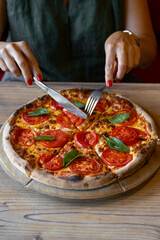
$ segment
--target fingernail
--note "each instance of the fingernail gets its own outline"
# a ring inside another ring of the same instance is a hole
[[[28,85],[32,85],[32,79],[28,79],[27,82]]]
[[[112,81],[110,80],[107,81],[107,86],[110,87],[112,87]]]
[[[116,79],[116,83],[120,83],[121,80],[120,79]]]
[[[43,79],[41,75],[38,75],[37,78],[37,80],[41,82]]]

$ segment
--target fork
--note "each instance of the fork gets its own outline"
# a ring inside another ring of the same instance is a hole
[[[105,85],[104,87],[93,91],[89,97],[85,106],[85,110],[89,116],[91,115],[98,102],[102,95],[104,90],[106,87]]]

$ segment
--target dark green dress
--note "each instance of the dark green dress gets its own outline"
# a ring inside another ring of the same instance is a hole
[[[43,74],[45,80],[49,81],[100,82],[104,82],[104,72],[105,60],[104,43],[108,36],[114,32],[119,30],[123,30],[123,20],[124,0],[69,0],[69,4],[68,8],[64,5],[64,0],[7,0],[7,7],[9,26],[9,34],[8,41],[26,41],[34,54],[38,62]]]

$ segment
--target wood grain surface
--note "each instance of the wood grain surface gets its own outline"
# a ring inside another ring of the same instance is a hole
[[[130,240],[134,239],[141,240],[141,239],[148,240],[160,239],[160,171],[157,172],[152,179],[143,185],[133,190],[126,193],[122,196],[116,197],[109,199],[82,201],[64,200],[57,198],[49,197],[30,190],[25,187],[11,178],[0,168],[0,239],[5,240],[31,240],[70,239],[118,239]],[[156,121],[160,127],[160,84],[117,84],[109,91],[117,92],[131,99],[144,108]],[[22,83],[0,83],[0,124],[2,125],[5,121],[16,108],[37,96],[41,96],[44,92],[36,87],[29,87]],[[63,84],[53,83],[52,86],[56,89],[61,89],[67,87],[72,87],[81,86],[81,84]],[[93,85],[86,84],[85,87],[99,87],[101,84]]]

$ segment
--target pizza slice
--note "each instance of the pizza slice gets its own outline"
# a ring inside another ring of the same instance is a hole
[[[112,104],[109,109],[102,114],[100,118],[100,120],[106,119],[108,123],[113,123],[116,127],[119,126],[126,126],[135,128],[140,130],[144,132],[149,137],[153,139],[157,140],[158,136],[157,135],[157,127],[154,121],[150,115],[139,106],[126,98],[123,97],[117,94],[115,94],[115,95],[112,99]]]
[[[99,156],[108,167],[117,177],[121,179],[125,177],[130,175],[136,171],[146,163],[154,151],[156,146],[156,144],[155,140],[151,139],[145,140],[138,140],[134,139],[131,135],[131,139],[127,137],[126,140],[124,135],[123,137],[123,141],[124,139],[126,144],[125,144],[121,141],[119,136],[117,134],[116,138],[111,136],[107,137],[107,139],[104,135],[99,137],[99,142],[95,145],[95,150]],[[124,151],[124,146],[127,147],[127,152],[125,149]],[[123,143],[123,148],[122,146]]]
[[[15,125],[11,128],[8,122],[4,133],[4,149],[11,162],[20,170],[28,176],[30,176],[32,170],[41,164],[44,159],[39,159],[39,156],[43,155],[47,155],[49,159],[59,153],[59,152],[68,142],[72,140],[72,136],[66,132],[60,129],[43,131],[41,132],[36,129],[25,128]]]
[[[138,169],[144,165],[144,164],[150,157],[154,151],[156,146],[156,141],[157,137],[155,124],[152,118],[141,108],[134,105],[127,100],[124,99],[125,107],[120,110],[119,107],[115,109],[113,105],[105,112],[101,116],[99,120],[94,122],[90,128],[87,131],[91,132],[97,135],[99,139],[94,147],[95,150],[99,156],[112,172],[117,175],[118,178],[123,178],[131,174]],[[124,146],[127,147],[127,151],[124,150]],[[118,96],[118,100],[120,99]]]
[[[52,158],[48,161],[42,164],[41,168],[37,168],[32,171],[31,178],[46,184],[68,189],[77,189],[77,190],[97,188],[110,184],[116,180],[115,176],[112,173],[108,168],[102,161],[95,152],[92,148],[88,147],[84,149],[80,147],[73,141],[66,144],[57,155]],[[58,165],[59,167],[56,171],[55,166]]]
[[[13,126],[17,126],[21,128],[28,129],[28,128],[37,131],[35,132],[39,135],[43,132],[51,130],[61,130],[67,132],[71,137],[77,130],[73,124],[67,116],[62,110],[60,106],[55,109],[54,108],[54,101],[50,96],[46,95],[41,98],[35,100],[27,104],[20,108],[16,111],[11,119],[10,124],[11,128]]]

